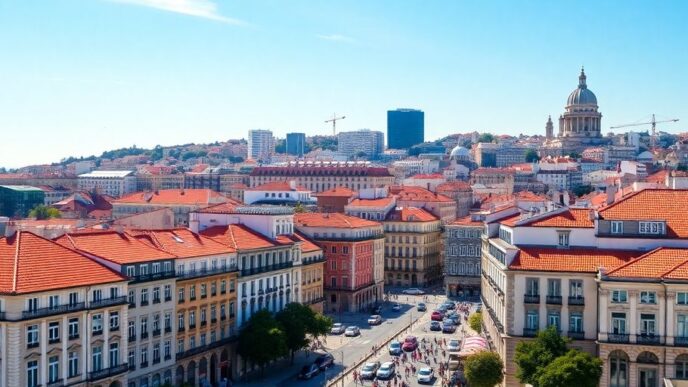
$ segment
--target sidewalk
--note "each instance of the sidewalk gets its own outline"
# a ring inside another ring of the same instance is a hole
[[[308,356],[306,351],[298,351],[294,357],[294,364],[289,366],[290,358],[283,359],[267,366],[262,378],[259,371],[249,376],[247,381],[238,381],[233,384],[235,386],[275,386],[288,385],[289,381],[286,379],[291,379],[295,380],[296,376],[302,367],[313,362],[318,355],[311,352]]]

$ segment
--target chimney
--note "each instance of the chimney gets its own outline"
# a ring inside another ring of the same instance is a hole
[[[3,235],[8,238],[14,235],[17,231],[17,230],[16,226],[14,222],[9,221],[9,219],[4,217],[0,217],[0,231],[2,231],[0,235]]]
[[[617,189],[616,185],[612,185],[607,187],[606,193],[607,195],[606,204],[609,205],[614,203],[616,194],[617,193]]]

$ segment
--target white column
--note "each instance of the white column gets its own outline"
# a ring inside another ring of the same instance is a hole
[[[61,341],[62,353],[60,365],[61,369],[61,377],[64,382],[68,379],[68,352],[67,350],[69,338],[69,325],[67,316],[63,316],[61,324]]]
[[[635,343],[637,332],[637,325],[638,319],[636,306],[638,298],[638,292],[634,290],[628,291],[629,295],[630,309],[630,342]]]
[[[608,289],[599,289],[599,305],[597,309],[601,311],[598,316],[599,324],[598,340],[603,341],[607,339],[607,334],[609,330],[608,323],[609,314],[608,307]],[[588,317],[585,315],[584,319]]]
[[[103,350],[103,368],[107,368],[110,367],[109,350],[109,311],[103,311],[103,333],[104,337]]]
[[[665,345],[674,345],[675,327],[675,323],[674,310],[675,300],[676,294],[673,292],[669,292],[665,301],[666,305],[666,314],[660,314],[660,318],[665,318],[667,319],[666,323],[667,331],[663,333],[666,337],[666,341]],[[660,325],[660,329],[662,329],[664,325]]]
[[[47,328],[47,322],[42,319],[39,325],[40,329],[39,331],[40,339],[40,349],[39,370],[39,384],[47,384],[48,379],[47,376],[47,343],[48,339]]]

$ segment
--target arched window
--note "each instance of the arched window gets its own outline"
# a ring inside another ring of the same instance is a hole
[[[688,354],[681,354],[676,358],[675,363],[675,368],[676,372],[675,377],[678,379],[688,379]]]
[[[619,350],[615,350],[610,354],[609,359],[609,368],[610,380],[610,387],[628,387],[629,358],[625,352]]]

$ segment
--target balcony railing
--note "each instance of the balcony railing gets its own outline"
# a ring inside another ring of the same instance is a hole
[[[528,328],[524,328],[523,331],[523,337],[534,337],[537,335],[538,329]]]
[[[628,334],[616,333],[608,333],[608,339],[607,341],[611,343],[629,343],[630,339],[630,335]]]
[[[568,304],[571,305],[583,305],[585,304],[584,299],[584,297],[575,297],[569,296],[568,299]]]
[[[48,384],[47,382],[46,387],[59,387],[64,386],[64,380],[62,379],[57,379],[53,381],[48,381]]]
[[[253,268],[245,269],[241,270],[241,276],[248,276],[267,272],[277,270],[288,268],[293,266],[293,261],[288,261],[280,263],[277,264],[269,265]]]
[[[322,256],[315,258],[303,259],[302,264],[303,265],[308,265],[316,263],[325,262],[326,260],[327,259],[323,256]]]
[[[211,269],[200,270],[186,271],[182,273],[178,273],[177,278],[184,279],[190,279],[199,277],[203,277],[216,274],[229,273],[237,271],[237,265],[231,265],[233,266],[228,266]]]
[[[688,346],[688,337],[684,336],[676,336],[678,337],[674,337],[674,345],[677,346]]]
[[[23,311],[22,314],[22,319],[31,319],[72,312],[83,310],[85,309],[85,305],[84,301],[79,303],[69,304],[55,306]]]
[[[639,344],[648,344],[652,345],[656,344],[660,344],[660,335],[656,335],[652,334],[654,335],[637,335],[636,339],[636,343]]]
[[[96,301],[91,301],[89,304],[89,309],[95,309],[112,306],[119,305],[128,304],[127,296],[119,296],[121,297],[116,297],[98,300]]]
[[[151,281],[164,279],[171,278],[175,277],[175,273],[174,269],[169,271],[164,271],[155,273],[140,275],[129,277],[131,283],[137,283]]]
[[[547,304],[556,305],[561,305],[562,303],[562,298],[561,296],[551,295],[547,295],[546,298],[546,302]]]
[[[585,339],[585,333],[582,331],[569,331],[567,335],[568,335],[568,337],[572,339],[579,340]]]
[[[325,301],[325,297],[320,297],[313,299],[305,303],[308,305],[312,305],[318,303],[323,302]]]
[[[196,355],[201,353],[221,346],[230,343],[236,339],[234,332],[230,332],[231,334],[230,336],[205,345],[198,346],[176,354],[176,361],[192,356]]]
[[[540,302],[540,295],[533,295],[525,294],[524,297],[524,303],[531,304],[539,304]]]
[[[161,335],[161,330],[159,329],[155,329],[152,331],[152,335],[156,337]]]
[[[124,363],[119,365],[99,370],[100,371],[94,371],[89,373],[89,381],[95,381],[100,380],[105,378],[117,375],[128,371],[128,364]]]

